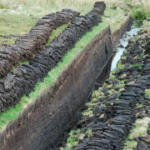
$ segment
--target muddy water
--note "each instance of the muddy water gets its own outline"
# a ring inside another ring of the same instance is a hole
[[[128,40],[134,36],[135,34],[136,36],[139,30],[140,32],[140,27],[142,26],[142,22],[140,21],[134,21],[132,27],[131,25],[131,29],[125,33],[121,39],[116,43],[114,50],[114,55],[112,61],[110,75],[112,71],[115,67],[116,69],[116,66],[121,57],[121,54],[122,56],[124,49],[125,51],[125,48],[128,44]]]

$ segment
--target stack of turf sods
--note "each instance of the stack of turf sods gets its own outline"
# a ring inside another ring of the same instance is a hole
[[[97,23],[101,21],[100,16],[104,11],[106,6],[105,6],[104,2],[96,2],[94,8],[91,12],[84,16],[77,18],[66,28],[64,32],[54,39],[49,46],[38,54],[36,55],[32,61],[30,61],[30,65],[23,64],[17,69],[10,72],[12,73],[7,74],[3,81],[0,82],[0,111],[4,111],[9,107],[18,103],[20,99],[23,95],[24,94],[28,95],[33,89],[35,85],[38,81],[42,80],[43,77],[47,75],[50,70],[57,64],[68,50],[73,47],[78,39],[82,37],[83,34],[92,29],[93,26],[99,24]],[[38,24],[42,25],[42,20],[38,22]],[[63,12],[65,11],[64,9]]]
[[[20,62],[26,60],[30,60],[33,58],[33,54],[37,54],[38,53],[43,49],[45,45],[48,41],[51,34],[52,30],[57,28],[57,27],[67,23],[69,22],[76,17],[79,16],[80,13],[74,11],[69,9],[65,9],[60,12],[50,14],[45,16],[37,22],[37,24],[33,27],[29,33],[21,37],[17,40],[16,41],[14,45],[10,45],[9,47],[0,50],[0,77],[3,78],[12,68],[12,66],[16,66],[19,65]]]
[[[150,42],[148,43],[146,42],[150,40],[150,36],[145,36],[145,38],[138,38],[136,42],[130,41],[125,54],[126,60],[122,59],[122,65],[125,65],[123,69],[118,69],[114,74],[116,79],[109,79],[105,81],[110,89],[114,88],[116,91],[111,95],[109,95],[109,90],[104,86],[102,90],[106,97],[101,97],[96,100],[92,102],[92,105],[88,104],[84,109],[90,109],[94,115],[91,116],[87,115],[82,117],[76,126],[80,128],[80,132],[85,136],[78,141],[78,145],[74,146],[71,150],[92,150],[90,149],[98,150],[118,150],[123,149],[125,141],[132,127],[132,125],[136,119],[136,115],[134,110],[136,106],[139,102],[149,100],[146,102],[149,107],[150,104],[149,99],[145,99],[145,89],[150,89],[150,55],[146,56],[146,54],[150,54]],[[123,87],[117,88],[115,87],[121,82],[127,83]],[[145,117],[149,117],[149,112],[148,108],[147,108]],[[90,137],[85,133],[89,130],[91,130]],[[142,49],[144,49],[146,53],[144,57],[140,54],[144,54]],[[142,67],[142,68],[137,65],[142,62]],[[125,76],[121,77],[122,74],[126,74]],[[116,97],[119,93],[119,98]],[[117,94],[115,92],[119,91]],[[145,148],[146,149],[149,147]]]

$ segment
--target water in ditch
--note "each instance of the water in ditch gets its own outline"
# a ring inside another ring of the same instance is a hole
[[[130,30],[126,32],[123,36],[116,44],[114,50],[114,57],[113,55],[111,66],[110,73],[111,75],[111,72],[115,69],[117,64],[120,59],[122,54],[124,53],[122,52],[126,49],[125,48],[128,44],[128,40],[134,36],[135,34],[136,36],[139,30],[140,32],[141,25],[142,27],[142,22],[137,20],[136,19],[133,23],[133,25],[132,25]]]

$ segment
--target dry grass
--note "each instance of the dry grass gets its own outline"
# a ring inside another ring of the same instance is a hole
[[[86,14],[87,12],[91,10],[91,5],[92,7],[96,0],[61,0],[10,0],[12,1],[6,0],[0,0],[0,8],[6,9],[2,11],[5,12],[9,12],[11,11],[13,13],[23,13],[29,15],[44,15],[48,13],[59,11],[64,8],[68,8],[73,9],[77,11],[82,12],[82,14]],[[9,8],[11,9],[8,9]]]
[[[137,145],[138,144],[137,141],[127,141],[125,144],[125,145],[123,150],[134,150],[134,149]]]
[[[137,119],[135,123],[134,124],[135,127],[132,129],[130,134],[129,135],[128,139],[132,139],[136,137],[142,136],[146,136],[147,135],[147,131],[149,127],[150,119],[150,118],[144,117],[146,118],[141,119]],[[137,141],[131,141],[127,140],[126,142],[123,150],[134,150],[137,145]]]
[[[0,0],[0,8],[5,9],[6,9],[5,12],[9,12],[10,10],[8,10],[10,7],[12,13],[23,13],[35,15],[35,14],[42,15],[51,12],[57,11],[62,9],[63,8],[69,8],[82,12],[82,14],[84,14],[88,12],[97,0],[10,0]],[[104,0],[108,7],[113,6],[118,6],[125,7],[123,6],[127,4],[136,5],[141,5],[141,7],[143,7],[146,12],[150,11],[150,0],[111,0]]]
[[[135,124],[135,128],[133,128],[129,136],[130,139],[132,139],[136,137],[142,136],[146,136],[147,134],[147,130],[149,126],[150,120],[150,118],[144,117],[146,118],[140,119],[139,119],[135,122],[134,126]]]
[[[150,21],[145,20],[144,19],[143,24],[141,29],[145,31],[146,30],[149,34],[150,32]]]
[[[1,26],[0,30],[0,34],[2,35],[7,34],[7,35],[12,34],[18,34],[22,36],[23,35],[29,32],[29,31],[36,23],[38,19],[34,19],[36,18],[40,18],[45,15],[50,13],[53,12],[59,11],[64,8],[68,8],[81,12],[81,15],[84,15],[90,11],[97,0],[10,0],[0,0],[0,26]],[[117,1],[111,0],[104,0],[104,1],[107,5],[108,8],[111,6],[119,6],[123,8],[128,8],[127,4],[136,5],[140,5],[141,7],[138,6],[138,9],[134,8],[134,12],[136,10],[143,9],[150,15],[150,0],[115,0]],[[112,17],[110,18],[103,18],[104,22],[111,25],[112,32],[117,29],[118,29],[118,25],[125,20],[125,17],[122,17],[125,12],[122,9],[118,8],[118,11],[114,11],[109,9],[105,10],[105,15],[110,16]],[[16,39],[17,38],[13,38],[6,40],[9,41],[5,44],[13,44]],[[146,22],[143,27],[147,29],[149,29],[149,21],[146,25]],[[1,42],[4,39],[0,39]],[[119,11],[119,16],[118,14]]]

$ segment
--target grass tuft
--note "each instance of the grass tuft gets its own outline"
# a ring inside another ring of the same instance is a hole
[[[136,137],[142,136],[146,136],[147,134],[147,130],[149,126],[150,120],[150,118],[144,117],[146,118],[136,120],[136,122],[134,124],[135,127],[132,129],[130,134],[129,135],[129,139],[132,139]]]
[[[123,150],[134,150],[134,149],[137,145],[138,144],[137,141],[127,141],[125,144],[125,145]]]
[[[46,44],[46,46],[50,44],[53,40],[55,37],[59,36],[60,32],[61,34],[64,29],[65,31],[65,29],[70,23],[63,25],[59,27],[55,30],[53,30],[51,36],[50,34],[49,40]]]

